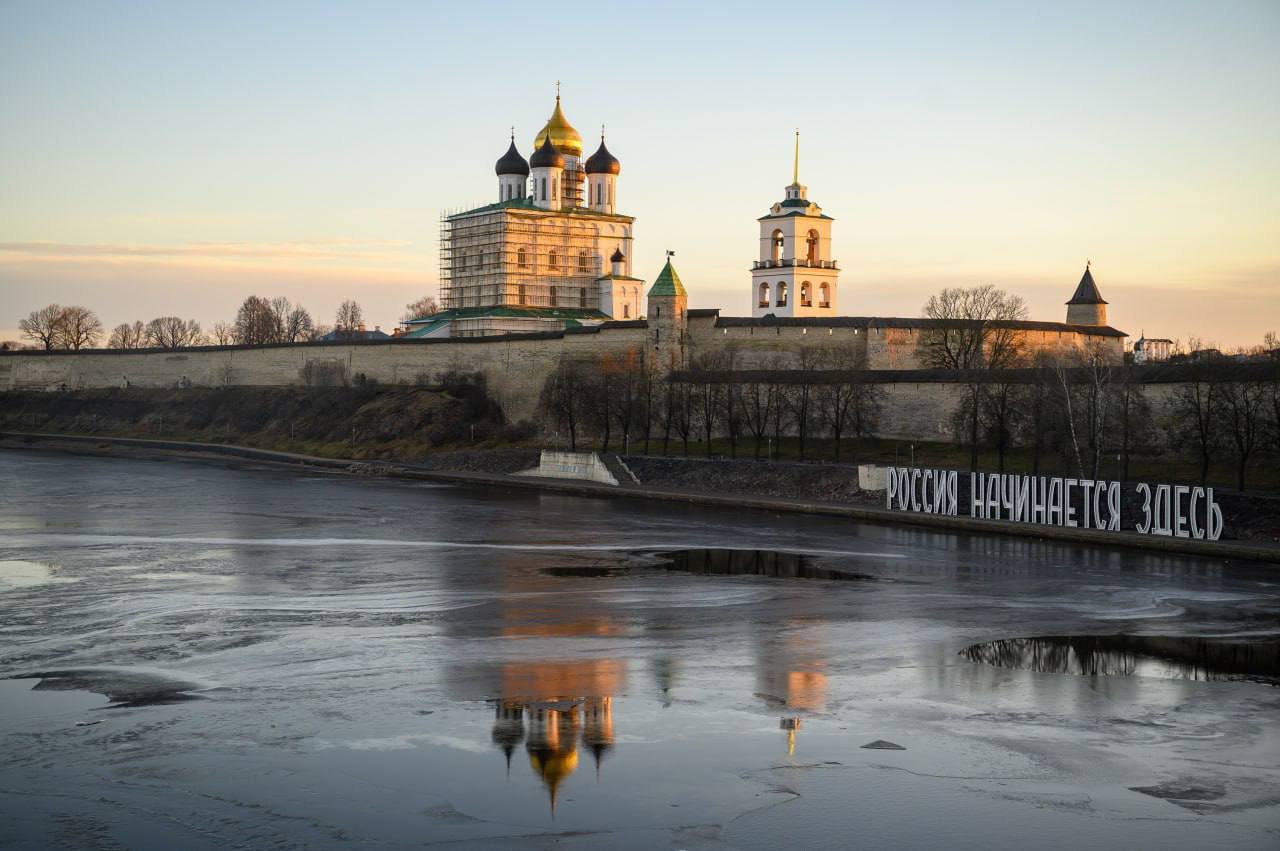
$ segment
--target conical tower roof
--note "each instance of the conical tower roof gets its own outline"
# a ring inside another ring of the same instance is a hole
[[[1072,297],[1066,304],[1109,304],[1102,298],[1091,273],[1090,267],[1088,263],[1083,275]]]
[[[687,293],[669,258],[665,265],[648,293],[649,297],[655,296],[687,296]]]

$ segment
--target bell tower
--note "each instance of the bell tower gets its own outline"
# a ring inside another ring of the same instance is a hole
[[[807,198],[807,187],[798,182],[799,131],[796,130],[793,166],[793,182],[784,188],[784,199],[771,207],[769,213],[760,218],[759,258],[752,264],[752,316],[762,317],[770,314],[781,317],[813,316],[826,317],[838,315],[838,265],[831,255],[831,230],[833,219]]]

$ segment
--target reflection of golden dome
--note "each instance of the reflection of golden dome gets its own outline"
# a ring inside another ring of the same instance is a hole
[[[578,765],[578,752],[571,744],[571,749],[566,752],[540,748],[529,747],[529,758],[531,767],[541,778],[549,793],[552,814],[554,815],[558,788],[561,782],[575,771]]]
[[[579,133],[566,119],[561,108],[559,95],[557,94],[555,108],[552,115],[545,126],[535,135],[534,146],[535,151],[541,146],[545,136],[549,133],[553,144],[562,154],[581,158],[583,151],[582,139]]]

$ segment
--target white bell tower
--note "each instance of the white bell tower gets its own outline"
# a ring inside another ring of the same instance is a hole
[[[798,161],[799,133],[797,129],[792,183],[786,187],[784,200],[773,205],[769,213],[759,219],[760,227],[759,258],[752,265],[752,317],[762,317],[771,314],[780,317],[830,317],[838,315],[838,266],[831,254],[831,230],[833,219],[823,214],[820,207],[807,199],[807,188],[798,182]]]

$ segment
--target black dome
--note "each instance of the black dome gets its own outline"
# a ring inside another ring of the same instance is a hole
[[[564,157],[552,142],[548,134],[541,146],[534,152],[529,162],[531,166],[535,168],[541,167],[564,168]]]
[[[523,177],[528,177],[530,172],[529,164],[518,151],[513,139],[508,150],[496,163],[495,171],[498,176],[511,175],[519,175]]]
[[[618,262],[622,262],[625,258],[619,247],[617,248],[609,260],[614,263]]]
[[[618,175],[620,171],[620,162],[608,150],[602,138],[601,144],[598,149],[586,162],[586,174],[607,174]]]

